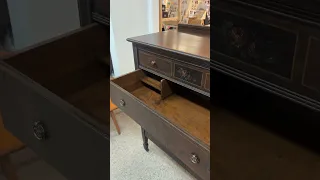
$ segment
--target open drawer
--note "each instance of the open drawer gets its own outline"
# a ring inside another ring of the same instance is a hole
[[[182,87],[142,70],[138,70],[131,73],[112,80],[111,79],[110,92],[112,101],[143,128],[147,131],[148,135],[152,137],[151,140],[166,151],[172,153],[178,162],[194,173],[202,179],[210,179],[210,111],[204,100],[197,102],[187,97],[192,97],[190,90],[182,89]],[[197,157],[197,161],[191,161],[193,156]],[[195,98],[199,100],[201,98]]]
[[[3,117],[5,128],[38,154],[42,158],[63,174],[68,179],[80,180],[95,179],[101,180],[110,178],[107,172],[109,168],[109,144],[109,73],[108,61],[109,57],[108,39],[109,33],[105,27],[95,24],[75,31],[28,49],[0,61],[0,110]]]

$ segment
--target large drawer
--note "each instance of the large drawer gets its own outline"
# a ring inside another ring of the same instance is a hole
[[[0,62],[0,109],[6,130],[7,129],[67,178],[71,180],[80,180],[95,179],[99,180],[108,179],[109,159],[109,135],[109,125],[108,96],[109,91],[108,72],[109,68],[100,62],[101,58],[107,55],[104,50],[108,48],[107,39],[108,33],[102,26],[94,25],[76,31],[19,53]]]
[[[140,81],[147,75],[141,70],[136,71],[118,78],[111,81],[110,92],[112,101],[134,120],[154,138],[156,144],[157,143],[168,152],[172,153],[175,158],[181,164],[198,177],[205,180],[210,179],[210,149],[209,151],[210,140],[209,133],[210,135],[209,123],[210,115],[209,110],[182,97],[174,94],[161,101],[160,96],[157,92]],[[197,116],[197,121],[193,121],[196,117],[191,117],[192,111],[198,113]],[[185,106],[179,106],[180,103],[184,103]]]

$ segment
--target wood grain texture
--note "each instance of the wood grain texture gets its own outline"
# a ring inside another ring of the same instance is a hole
[[[146,76],[142,78],[141,77],[141,81],[146,84],[147,84],[160,91],[161,91],[161,89],[162,87],[160,82],[156,80]]]
[[[141,78],[145,77],[145,75],[142,70],[139,70],[126,74],[117,78],[112,80],[112,82],[113,82],[125,90],[129,91],[130,92],[143,85],[142,84]]]
[[[142,86],[131,93],[145,103],[149,107],[153,109],[162,115],[167,119],[177,126],[185,131],[189,134],[197,138],[204,143],[210,146],[210,112],[209,110],[194,103],[188,100],[177,95],[172,95],[161,101],[161,95],[151,90],[146,87]]]

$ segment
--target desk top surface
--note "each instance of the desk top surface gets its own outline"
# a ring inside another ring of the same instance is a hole
[[[206,34],[196,33],[191,33],[181,32],[177,30],[173,30],[169,31],[161,32],[130,38],[127,40],[134,43],[139,43],[170,51],[181,54],[190,56],[197,57],[204,60],[210,60],[210,35]]]

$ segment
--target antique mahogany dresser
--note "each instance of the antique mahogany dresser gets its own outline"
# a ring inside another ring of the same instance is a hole
[[[211,4],[211,50],[210,69],[212,85],[211,92],[211,99],[214,111],[211,111],[212,127],[211,151],[213,155],[211,167],[211,176],[217,179],[228,179],[247,180],[266,179],[270,180],[287,179],[293,180],[310,179],[320,179],[320,146],[318,140],[320,133],[319,129],[320,89],[320,0],[213,0]]]
[[[134,59],[136,70],[130,73],[117,78],[111,81],[110,94],[112,101],[141,126],[144,150],[148,151],[148,138],[162,149],[187,170],[199,179],[210,180],[210,112],[209,108],[210,100],[210,28],[185,25],[179,25],[178,30],[162,32],[127,39],[133,44]]]
[[[6,130],[8,130],[67,178],[73,180],[85,180],[92,179],[103,180],[109,178],[109,153],[109,127],[109,90],[110,86],[109,79],[109,25],[108,4],[103,1],[79,1],[79,9],[82,28],[60,36],[21,51],[0,61],[0,109]]]

